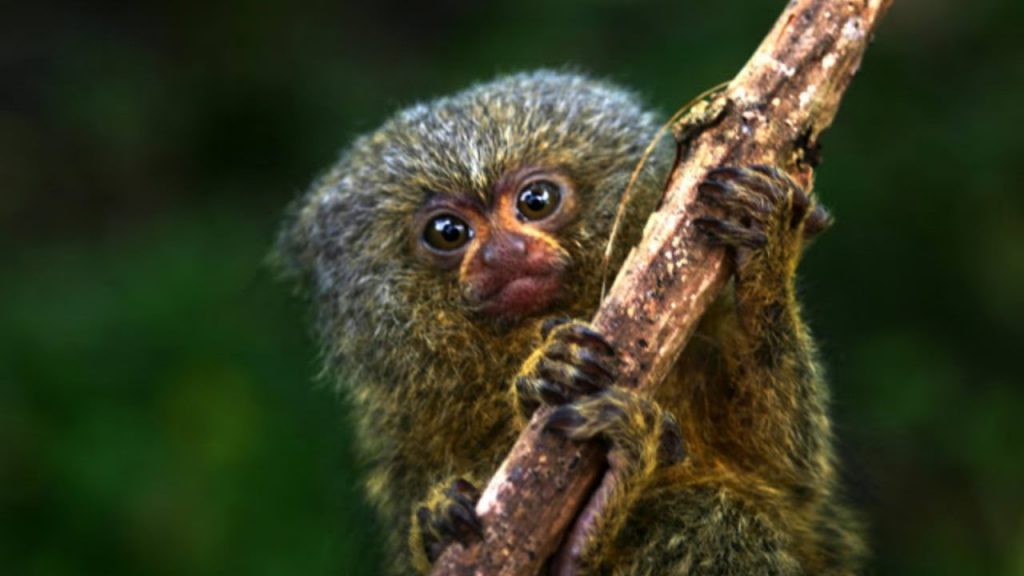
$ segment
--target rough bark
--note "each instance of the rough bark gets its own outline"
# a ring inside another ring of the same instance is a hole
[[[647,392],[665,377],[708,304],[713,300],[728,277],[722,250],[707,250],[693,239],[691,208],[698,184],[709,169],[722,165],[771,164],[787,169],[797,181],[810,185],[819,134],[832,122],[842,95],[858,68],[871,35],[893,0],[791,0],[763,42],[732,82],[710,102],[708,124],[686,133],[679,162],[671,175],[661,208],[650,217],[641,242],[630,254],[593,321],[618,350],[623,364],[619,384]],[[543,408],[536,413],[483,493],[476,509],[485,527],[484,540],[468,548],[453,544],[436,564],[433,575],[536,575],[556,549],[577,513],[586,503],[603,469],[603,455],[595,443],[576,444],[540,431],[548,412]]]

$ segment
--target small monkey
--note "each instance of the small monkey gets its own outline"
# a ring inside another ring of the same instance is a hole
[[[616,351],[586,322],[599,306],[603,255],[622,192],[658,125],[631,92],[575,74],[540,71],[508,76],[399,112],[373,133],[358,138],[295,205],[278,243],[278,259],[303,285],[316,310],[323,355],[357,416],[358,444],[370,467],[366,492],[384,520],[395,553],[394,573],[426,572],[445,547],[477,538],[482,526],[474,511],[479,487],[493,474],[532,412],[541,404],[558,405],[546,427],[573,439],[603,439],[616,488],[612,501],[587,535],[580,568],[584,574],[853,574],[864,552],[856,522],[838,498],[827,395],[811,337],[800,317],[794,286],[797,263],[808,240],[827,226],[830,218],[813,196],[773,167],[725,167],[712,171],[698,191],[706,213],[692,222],[709,244],[725,247],[734,266],[733,282],[708,313],[668,378],[648,400],[616,386]],[[616,270],[657,203],[675,150],[661,145],[641,172],[628,203],[611,265]]]

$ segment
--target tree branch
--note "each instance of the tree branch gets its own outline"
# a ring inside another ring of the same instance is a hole
[[[690,223],[696,187],[709,169],[722,165],[770,164],[786,168],[797,181],[809,186],[819,134],[831,123],[843,93],[856,72],[871,35],[893,0],[791,0],[763,42],[732,82],[710,104],[710,124],[690,131],[669,181],[661,208],[650,217],[641,242],[630,254],[593,321],[617,349],[622,363],[619,385],[635,387],[640,393],[648,393],[666,376],[705,309],[718,294],[727,277],[722,250],[708,250],[695,241]],[[571,522],[590,496],[604,465],[602,450],[594,443],[577,444],[540,431],[550,411],[542,408],[536,413],[485,490],[476,508],[486,529],[483,541],[467,548],[453,544],[435,565],[433,575],[535,575],[556,549]]]

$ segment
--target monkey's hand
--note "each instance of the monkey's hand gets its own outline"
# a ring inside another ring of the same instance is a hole
[[[604,439],[609,445],[609,461],[612,466],[641,463],[676,462],[682,454],[682,445],[678,427],[670,413],[662,411],[657,404],[626,389],[614,386],[617,370],[615,351],[602,334],[585,322],[556,317],[545,322],[541,329],[543,344],[528,358],[515,382],[515,390],[519,406],[527,417],[540,403],[558,406],[549,418],[545,428],[575,440]]]
[[[561,405],[583,396],[596,393],[613,385],[617,374],[615,352],[602,335],[583,322],[558,317],[546,320],[541,327],[542,345],[528,357],[514,383],[514,392],[521,415],[527,419],[540,404]]]
[[[415,509],[412,520],[412,529],[410,535],[410,546],[416,568],[423,573],[429,572],[430,567],[451,543],[468,544],[482,537],[482,526],[475,512],[475,506],[480,494],[476,487],[468,480],[459,478],[452,481],[441,483],[433,489],[431,495]]]
[[[600,557],[602,546],[612,540],[625,519],[631,505],[658,467],[681,461],[684,455],[680,431],[673,417],[654,402],[614,385],[616,374],[615,350],[602,335],[589,325],[579,321],[551,320],[542,327],[543,345],[526,362],[521,376],[516,381],[516,391],[521,408],[526,412],[541,403],[557,405],[546,424],[546,430],[580,441],[598,438],[608,445],[608,469],[599,486],[577,519],[556,563],[565,567],[586,564],[588,559]]]
[[[712,170],[698,188],[698,199],[711,213],[695,219],[693,223],[709,244],[726,246],[734,262],[738,287],[755,284],[763,291],[771,292],[789,288],[805,242],[824,230],[832,223],[829,214],[812,196],[789,177],[785,172],[773,167],[753,166],[744,168],[724,167]]]

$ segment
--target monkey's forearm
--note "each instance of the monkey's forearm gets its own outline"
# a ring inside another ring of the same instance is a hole
[[[711,243],[726,246],[736,267],[730,309],[712,322],[721,360],[717,376],[707,393],[708,415],[719,439],[711,439],[738,466],[789,483],[820,487],[827,485],[822,476],[829,474],[829,433],[824,391],[812,341],[801,319],[794,286],[796,269],[807,235],[828,226],[828,214],[816,204],[812,196],[779,170],[769,167],[757,166],[745,168],[721,168],[711,172],[699,190],[699,197],[711,208],[711,215],[694,221]]]
[[[742,293],[738,288],[737,327],[727,336],[726,377],[728,389],[722,413],[730,422],[739,452],[757,459],[753,464],[815,484],[818,479],[806,473],[820,470],[827,465],[821,461],[829,435],[823,386],[812,340],[800,319],[796,304],[784,294],[758,303],[744,302]]]

